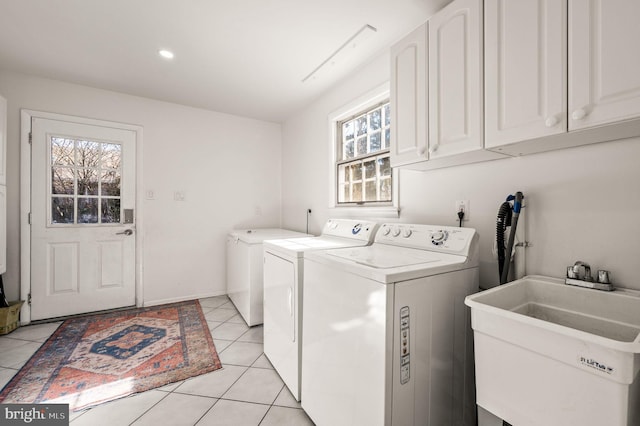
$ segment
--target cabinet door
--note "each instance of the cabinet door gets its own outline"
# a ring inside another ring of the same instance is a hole
[[[426,60],[427,36],[426,23],[395,44],[391,49],[391,95],[390,100],[392,125],[391,126],[391,163],[392,167],[418,162],[427,159],[427,115],[426,104],[427,92],[426,85],[427,81],[426,76],[427,65]]]
[[[640,56],[637,45],[640,40],[640,0],[569,0],[569,130],[580,129],[632,118],[640,117]]]
[[[566,118],[566,15],[567,5],[566,0],[485,0],[485,146],[489,148],[529,139],[567,132]]]
[[[429,86],[429,155],[431,159],[476,150],[483,148],[482,95],[483,80],[482,59],[482,0],[456,0],[429,19],[429,48],[428,52],[429,62],[428,74]]]

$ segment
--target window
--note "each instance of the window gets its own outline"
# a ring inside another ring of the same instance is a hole
[[[337,206],[354,205],[390,205],[393,200],[392,170],[390,164],[390,108],[388,100],[384,100],[355,114],[340,120],[335,121],[336,129],[336,182],[337,186],[336,195]]]
[[[82,140],[53,136],[50,140],[50,170],[51,174],[50,197],[51,225],[90,224],[107,224],[120,223],[121,189],[121,164],[122,148],[121,144]]]

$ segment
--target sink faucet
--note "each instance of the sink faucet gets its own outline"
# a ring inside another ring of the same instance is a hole
[[[585,262],[581,261],[576,261],[572,268],[575,275],[575,276],[571,278],[581,279],[579,277],[580,268],[582,267],[584,270],[584,276],[581,280],[588,282],[592,282],[593,280],[591,276],[591,272],[590,265]]]
[[[598,281],[595,283],[591,274],[591,269],[590,265],[582,261],[576,261],[573,266],[567,267],[567,275],[565,279],[566,284],[595,289],[609,291],[615,290],[610,281],[609,272],[605,270],[598,270]],[[583,269],[584,273],[582,277],[580,275],[580,270]]]

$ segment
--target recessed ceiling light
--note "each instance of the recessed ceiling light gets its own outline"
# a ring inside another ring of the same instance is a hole
[[[162,49],[158,51],[158,53],[162,58],[169,59],[169,60],[174,58],[174,53],[170,51],[165,49]]]

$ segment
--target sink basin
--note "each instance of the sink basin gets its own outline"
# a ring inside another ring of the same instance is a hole
[[[640,423],[640,292],[618,289],[608,292],[566,285],[563,280],[547,277],[529,276],[517,281],[469,296],[464,301],[471,309],[475,351],[477,401],[480,406],[512,424],[531,425],[577,424],[582,425],[636,425]]]

